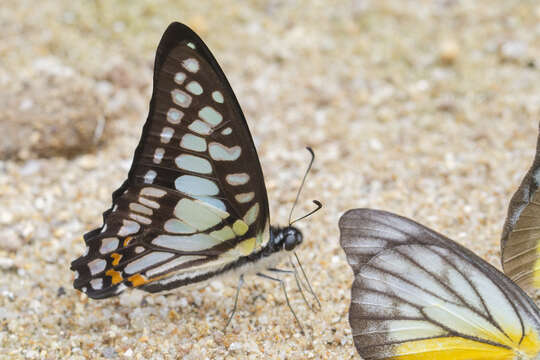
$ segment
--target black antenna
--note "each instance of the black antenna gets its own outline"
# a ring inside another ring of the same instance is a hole
[[[291,222],[292,215],[295,207],[297,203],[301,192],[305,183],[307,176],[309,173],[312,167],[313,163],[315,159],[315,155],[311,147],[306,147],[306,148],[309,152],[311,155],[311,159],[309,163],[308,167],[305,173],[300,186],[297,193],[296,197],[290,212],[288,221],[289,225],[289,226],[298,221],[310,215],[319,210],[322,206],[322,205],[319,201],[315,200],[313,201],[318,207],[318,208],[306,215],[302,216],[302,217]]]
[[[289,226],[300,220],[301,220],[311,215],[321,209],[324,206],[317,200],[312,200],[315,205],[316,203],[317,208],[313,210],[299,218],[289,223]]]

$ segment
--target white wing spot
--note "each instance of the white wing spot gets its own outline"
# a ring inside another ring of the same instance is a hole
[[[229,127],[228,127],[223,130],[221,132],[222,135],[230,135],[232,133],[232,129]]]
[[[157,175],[157,173],[153,170],[148,170],[146,174],[144,176],[144,182],[148,184],[152,184],[154,180]]]
[[[111,252],[117,249],[119,242],[120,241],[116,238],[112,237],[108,238],[103,238],[101,241],[101,246],[99,252],[102,254],[106,254]]]
[[[198,119],[194,121],[187,127],[192,131],[195,132],[201,135],[208,135],[212,133],[212,130],[210,126],[206,123]]]
[[[218,239],[223,242],[231,239],[235,237],[236,237],[236,235],[230,226],[224,226],[224,227],[218,230],[212,231],[209,235],[214,238]]]
[[[178,168],[193,172],[204,174],[208,174],[212,173],[212,167],[209,161],[201,157],[188,154],[183,154],[178,156],[175,160],[175,162]]]
[[[174,77],[174,80],[177,84],[182,85],[186,78],[186,74],[182,72],[177,72]]]
[[[144,252],[145,250],[145,248],[141,246],[137,246],[135,249],[135,253],[139,254],[140,253]]]
[[[123,220],[123,224],[118,233],[119,236],[127,236],[136,233],[140,230],[140,225],[136,222],[129,220]]]
[[[177,219],[172,218],[166,221],[164,225],[164,228],[167,232],[176,234],[180,233],[181,234],[191,234],[197,231],[196,230],[195,228]]]
[[[150,217],[153,213],[153,210],[143,205],[136,203],[133,202],[129,204],[129,206],[130,210],[146,215],[150,215]]]
[[[182,62],[182,66],[189,71],[193,73],[196,73],[199,69],[199,64],[197,60],[193,58],[188,58]]]
[[[247,193],[243,193],[235,195],[235,198],[237,202],[242,203],[246,203],[250,201],[254,198],[254,192],[251,192]]]
[[[154,153],[153,162],[156,164],[160,164],[162,160],[163,156],[165,152],[166,151],[162,148],[156,148]]]
[[[151,219],[147,218],[147,217],[136,214],[130,213],[129,216],[131,218],[134,220],[135,220],[140,223],[142,223],[148,225],[152,223]]]
[[[151,200],[148,199],[141,196],[140,195],[138,200],[139,202],[140,203],[154,209],[158,209],[160,208],[160,204],[158,202]]]
[[[182,137],[181,141],[180,146],[186,149],[195,151],[200,152],[206,151],[207,147],[206,141],[204,138],[191,134],[186,134]]]
[[[226,212],[226,208],[225,204],[221,200],[211,197],[196,197],[196,199],[205,203],[211,206]]]
[[[103,280],[102,278],[98,278],[90,281],[90,283],[91,287],[95,290],[99,290],[102,289],[103,284]]]
[[[166,144],[170,142],[171,139],[174,134],[174,129],[170,127],[164,127],[160,135],[160,140],[161,142]]]
[[[157,197],[163,197],[166,193],[166,191],[164,190],[152,187],[146,187],[142,189],[141,188],[140,195],[146,196]]]
[[[213,108],[209,106],[206,106],[200,110],[198,114],[203,120],[214,126],[216,126],[222,122],[223,118],[223,116]]]
[[[153,240],[152,239],[152,244],[172,249],[179,251],[199,251],[211,248],[223,241],[212,237],[206,234],[200,233],[198,234],[190,235],[186,236],[164,235],[160,235]]]
[[[183,264],[192,261],[206,258],[206,256],[192,255],[194,256],[183,255],[166,263],[153,269],[147,271],[145,276],[151,277],[155,276],[170,270]]]
[[[219,91],[215,91],[212,93],[212,97],[214,101],[218,103],[222,103],[224,102],[224,98],[221,92]]]
[[[201,177],[189,175],[184,175],[179,177],[175,181],[175,187],[177,190],[189,195],[196,196],[209,196],[216,195],[219,193],[219,189],[215,182]]]
[[[191,93],[195,95],[200,95],[203,93],[203,89],[201,85],[196,81],[192,81],[187,84],[186,89]]]
[[[240,146],[234,146],[229,148],[217,142],[213,142],[208,145],[209,149],[209,153],[212,158],[217,161],[233,161],[239,158],[241,154],[241,150]]]
[[[199,202],[184,198],[179,201],[175,207],[174,211],[174,215],[185,223],[195,228],[200,231],[202,231],[212,227],[220,223],[222,219],[226,218],[229,214],[218,209]]]
[[[184,108],[188,108],[190,105],[192,101],[192,97],[190,95],[183,91],[178,89],[174,89],[171,93],[171,96],[174,103]]]
[[[167,113],[167,121],[173,124],[179,124],[184,115],[184,113],[183,112],[179,110],[174,108],[170,108]]]
[[[191,42],[189,42],[188,41],[187,46],[193,49],[195,49],[196,48],[194,44]]]
[[[228,174],[226,177],[226,181],[229,185],[236,186],[243,185],[247,183],[250,179],[250,176],[246,173],[236,173],[234,174]]]
[[[168,259],[175,255],[171,253],[165,252],[152,252],[130,263],[125,267],[124,272],[128,274],[131,274],[139,272],[144,269],[163,261]]]
[[[106,261],[103,259],[96,259],[88,263],[88,267],[90,271],[91,275],[94,275],[101,272],[105,269],[106,265]]]

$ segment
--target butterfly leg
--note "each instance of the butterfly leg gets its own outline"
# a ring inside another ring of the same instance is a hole
[[[294,251],[294,255],[296,259],[304,278],[307,284],[307,287],[312,296],[314,297],[318,305],[319,310],[323,308],[320,301],[318,297],[313,290],[310,283],[308,278],[304,270],[299,258],[296,253]],[[291,257],[289,257],[289,260],[291,265],[295,270],[296,272],[296,267],[293,262]]]
[[[274,281],[276,281],[280,283],[282,289],[285,296],[286,302],[289,308],[300,328],[302,334],[305,334],[304,331],[303,327],[292,307],[289,300],[286,289],[284,281],[278,278],[275,278],[265,274],[258,272],[256,275],[260,277]]]
[[[227,322],[223,330],[224,333],[225,331],[232,320],[236,311],[239,295],[240,290],[244,283],[244,274],[240,275],[234,302],[233,308],[230,314]]]
[[[309,308],[309,309],[313,311],[313,308],[305,296],[302,285],[301,285],[299,277],[295,267],[293,266],[294,270],[288,270],[273,268],[268,268],[267,270],[271,272],[282,273],[290,274],[294,274],[295,280],[295,281],[303,299],[306,304]]]

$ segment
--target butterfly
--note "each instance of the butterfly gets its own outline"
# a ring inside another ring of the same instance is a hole
[[[276,255],[294,250],[303,240],[302,232],[290,225],[282,228],[270,226],[268,201],[262,170],[250,132],[238,102],[223,72],[204,42],[188,26],[173,22],[165,32],[157,49],[154,68],[153,89],[148,115],[126,182],[112,194],[112,207],[103,213],[103,226],[84,235],[87,250],[85,254],[72,262],[71,268],[75,273],[74,287],[96,300],[121,294],[126,288],[136,288],[150,292],[168,290],[203,281],[233,270],[244,273],[256,263],[264,270],[276,261]],[[261,276],[277,280],[259,272]]]
[[[341,245],[354,272],[349,320],[356,349],[364,359],[436,359],[440,360],[509,359],[540,359],[540,310],[518,285],[491,265],[464,247],[440,234],[414,221],[388,212],[369,209],[354,209],[344,213],[339,222]]]
[[[502,266],[505,273],[515,282],[530,294],[534,295],[537,289],[540,289],[540,193],[539,189],[540,181],[540,136],[539,134],[535,159],[532,166],[522,181],[521,185],[511,199],[501,241]]]

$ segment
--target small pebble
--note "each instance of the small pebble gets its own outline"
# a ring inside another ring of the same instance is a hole
[[[14,268],[14,262],[12,259],[8,258],[0,258],[0,269],[7,270],[13,268]]]
[[[459,55],[459,50],[460,52],[459,46],[457,42],[453,40],[444,40],[440,46],[439,52],[439,56],[442,63],[447,65],[451,65],[455,62]]]
[[[114,348],[110,347],[106,347],[102,349],[102,352],[101,352],[104,357],[109,359],[117,356],[117,354]]]
[[[133,350],[130,348],[124,352],[123,355],[126,357],[130,358],[133,354]]]
[[[518,61],[523,59],[526,55],[527,51],[527,44],[521,41],[511,40],[513,41],[508,41],[502,44],[500,48],[500,55],[502,60],[511,61]]]

